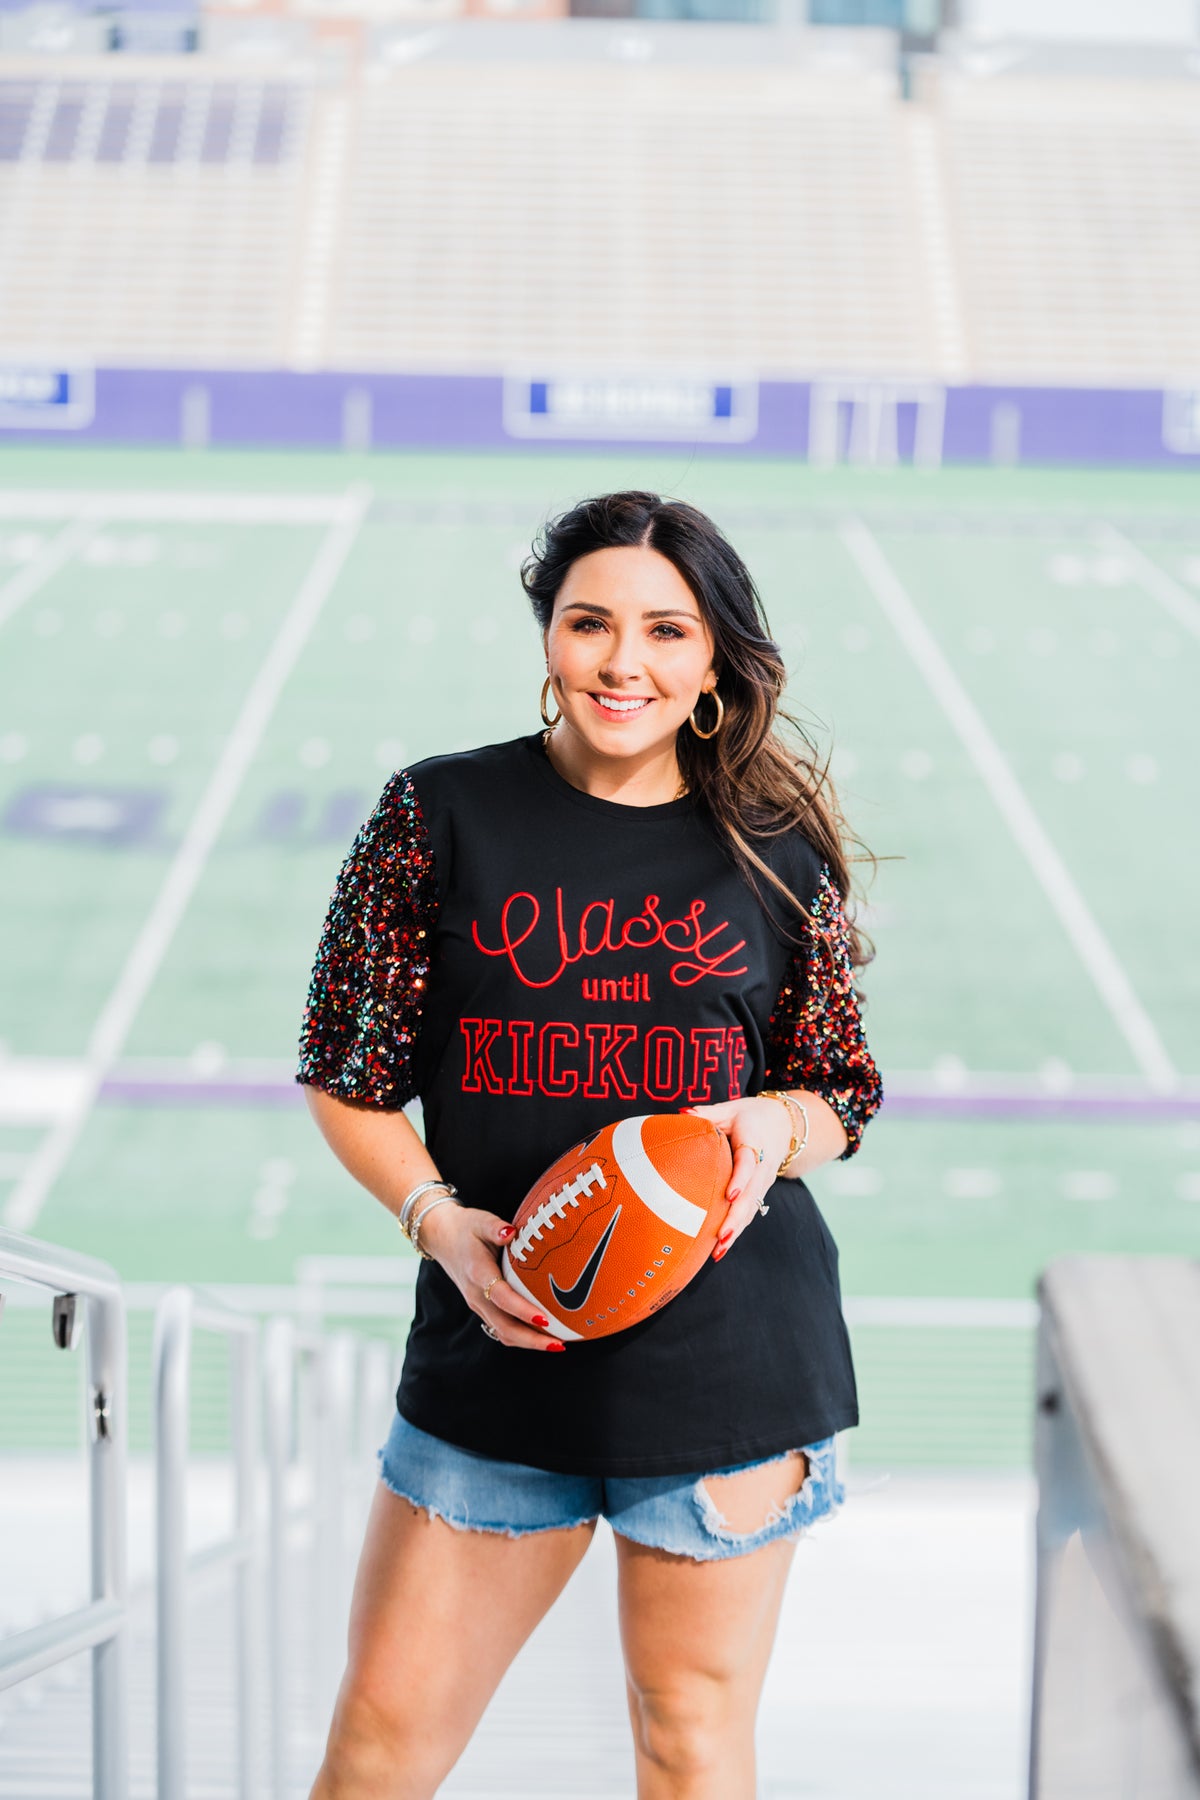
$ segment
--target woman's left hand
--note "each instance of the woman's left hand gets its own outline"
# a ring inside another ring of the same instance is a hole
[[[756,1218],[758,1201],[763,1198],[777,1177],[779,1165],[787,1155],[792,1139],[788,1111],[778,1100],[754,1096],[719,1104],[690,1106],[686,1110],[710,1121],[729,1139],[734,1164],[725,1197],[730,1207],[713,1253],[713,1260],[720,1260],[738,1236]]]

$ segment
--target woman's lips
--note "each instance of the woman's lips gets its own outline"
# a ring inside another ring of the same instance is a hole
[[[625,696],[607,695],[602,697],[594,693],[589,693],[588,697],[597,713],[606,720],[620,720],[641,716],[652,702],[650,696]]]

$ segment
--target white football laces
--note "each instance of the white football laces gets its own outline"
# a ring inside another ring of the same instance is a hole
[[[598,1182],[601,1188],[607,1188],[606,1179],[598,1163],[594,1162],[588,1169],[566,1185],[556,1194],[552,1194],[536,1209],[509,1248],[509,1257],[515,1261],[522,1261],[534,1241],[541,1241],[544,1230],[553,1231],[556,1222],[565,1218],[567,1206],[578,1208],[580,1195],[590,1196],[593,1185]]]

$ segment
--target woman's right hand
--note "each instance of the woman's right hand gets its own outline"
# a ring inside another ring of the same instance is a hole
[[[513,1227],[495,1214],[453,1203],[436,1207],[420,1230],[421,1247],[436,1259],[459,1289],[471,1310],[494,1332],[504,1346],[543,1351],[562,1351],[565,1345],[546,1331],[550,1320],[505,1281],[499,1261],[500,1250],[514,1235]]]

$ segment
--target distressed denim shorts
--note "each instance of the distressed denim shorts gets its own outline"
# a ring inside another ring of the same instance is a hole
[[[420,1430],[396,1412],[387,1442],[377,1453],[382,1480],[393,1493],[456,1528],[493,1532],[513,1537],[574,1526],[605,1516],[615,1533],[637,1543],[701,1561],[717,1560],[750,1552],[777,1539],[794,1537],[844,1503],[845,1493],[835,1469],[835,1440],[831,1437],[798,1447],[808,1457],[808,1474],[799,1490],[756,1531],[733,1531],[707,1493],[704,1480],[777,1460],[778,1456],[688,1474],[612,1478],[554,1473],[469,1452]]]

